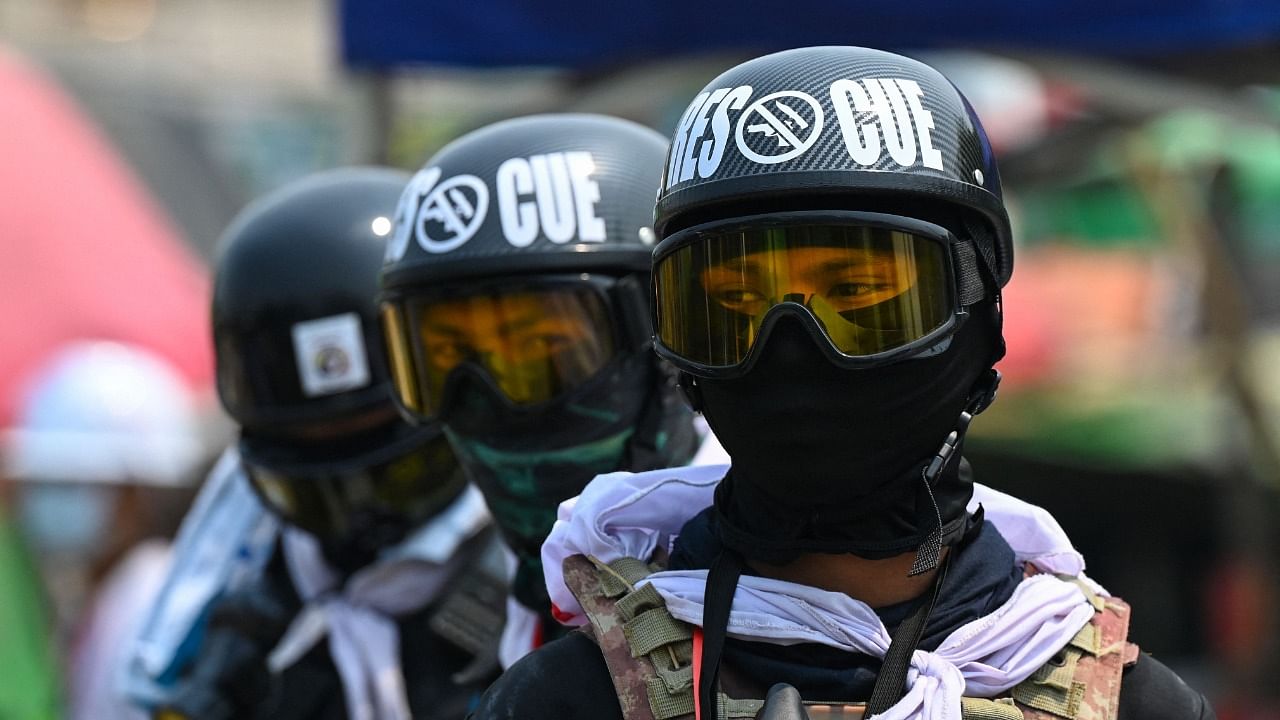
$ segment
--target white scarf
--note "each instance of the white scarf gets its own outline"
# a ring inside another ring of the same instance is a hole
[[[464,558],[454,557],[459,547],[489,523],[489,516],[479,491],[470,486],[446,509],[396,547],[386,550],[377,562],[354,573],[343,586],[340,575],[326,563],[316,538],[297,529],[286,529],[283,539],[284,559],[294,585],[305,604],[268,660],[271,671],[280,672],[305,655],[327,632],[331,654],[343,686],[349,717],[353,720],[410,720],[411,716],[400,660],[397,618],[415,612],[434,600],[462,567]]]
[[[1023,580],[1006,603],[991,614],[957,628],[935,651],[915,650],[908,671],[906,696],[881,716],[885,720],[960,720],[960,696],[993,697],[1025,680],[1071,640],[1093,615],[1093,609],[1078,586],[1047,573]],[[712,503],[714,488],[727,472],[727,465],[654,471],[640,474],[617,473],[596,477],[579,497],[561,504],[555,526],[542,551],[549,594],[561,616],[571,615],[570,624],[585,624],[584,612],[563,582],[562,563],[569,555],[586,554],[607,563],[622,557],[649,558],[658,547],[669,550],[682,525]],[[882,658],[891,642],[889,634],[872,608],[846,595],[779,580],[744,575],[739,580],[728,624],[730,637],[776,644],[816,643]],[[1017,564],[1031,562],[1043,571],[1083,578],[1084,562],[1053,517],[1040,508],[977,484],[970,510],[982,504],[987,518],[1013,548]],[[707,570],[657,572],[646,580],[663,596],[672,615],[685,622],[701,625]]]

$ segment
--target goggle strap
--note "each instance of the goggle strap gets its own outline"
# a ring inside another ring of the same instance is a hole
[[[625,339],[625,346],[629,349],[640,349],[646,347],[652,341],[650,290],[638,275],[632,274],[620,278],[609,291],[618,310],[615,314],[622,325],[618,334]]]
[[[968,307],[981,301],[986,295],[986,291],[978,260],[977,251],[973,242],[969,240],[963,240],[951,245],[953,262],[955,268],[959,306]]]
[[[973,243],[979,255],[986,277],[991,280],[993,286],[998,288],[1000,284],[997,280],[1000,276],[998,270],[1001,266],[998,260],[996,248],[998,242],[993,229],[987,222],[970,213],[965,213],[962,220],[965,240]]]

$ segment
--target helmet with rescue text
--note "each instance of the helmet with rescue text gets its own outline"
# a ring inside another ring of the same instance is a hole
[[[973,484],[959,454],[969,420],[992,400],[999,377],[992,367],[1004,354],[999,293],[1012,271],[1011,233],[992,150],[970,104],[943,75],[923,63],[891,53],[856,47],[814,47],[779,52],[740,64],[711,81],[690,103],[674,133],[657,201],[653,274],[656,349],[681,372],[682,386],[733,460],[715,494],[713,527],[725,551],[707,576],[708,617],[724,617],[745,558],[764,564],[784,564],[805,553],[851,554],[871,559],[906,556],[913,576],[934,570],[979,521],[966,510]],[[705,627],[708,648],[723,642],[722,622]],[[714,699],[699,697],[704,714],[714,711]]]
[[[969,418],[991,401],[997,376],[992,366],[1003,354],[999,292],[1012,272],[1011,235],[993,154],[979,120],[958,90],[934,68],[903,56],[857,47],[815,47],[780,52],[743,63],[712,81],[690,104],[675,130],[657,203],[654,267],[656,347],[682,373],[683,385],[735,462],[717,500],[722,535],[743,552],[779,557],[807,551],[848,552],[880,558],[918,548],[932,532],[951,542],[963,531],[971,483],[959,478],[958,447]]]
[[[507,540],[529,571],[531,594],[544,595],[537,551],[554,521],[557,503],[578,493],[595,474],[617,470],[643,470],[685,463],[695,451],[692,417],[652,350],[649,276],[653,243],[652,207],[667,143],[658,133],[623,119],[587,114],[551,114],[512,119],[481,128],[450,143],[431,158],[403,192],[382,275],[384,323],[398,398],[409,415],[442,420],[470,475],[484,493]]]
[[[264,502],[282,518],[318,536],[331,560],[358,565],[445,507],[465,486],[465,477],[438,425],[410,426],[400,418],[393,399],[376,306],[378,270],[398,198],[409,176],[389,169],[351,168],[320,173],[296,182],[250,205],[232,223],[219,245],[212,309],[219,395],[225,409],[241,426],[240,454],[248,476]]]

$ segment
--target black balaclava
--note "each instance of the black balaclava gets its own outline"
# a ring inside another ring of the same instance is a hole
[[[943,354],[869,369],[843,370],[828,360],[796,318],[780,318],[754,367],[743,377],[730,380],[697,379],[704,416],[733,460],[730,473],[716,491],[715,508],[722,541],[745,557],[771,563],[784,563],[805,552],[849,553],[873,559],[894,556],[919,547],[942,518],[942,544],[953,544],[965,531],[972,482],[955,461],[948,463],[932,487],[932,500],[921,475],[957,422],[979,380],[1003,353],[998,309],[989,301],[976,305]]]
[[[686,463],[696,451],[697,439],[690,412],[665,373],[660,372],[651,352],[643,351],[618,358],[587,384],[548,404],[530,409],[513,408],[501,395],[489,376],[469,362],[459,366],[448,380],[444,405],[448,433],[465,469],[485,497],[505,541],[519,560],[512,593],[524,606],[544,612],[550,605],[543,578],[540,548],[553,526],[559,502],[577,495],[595,475],[621,470],[642,471]]]

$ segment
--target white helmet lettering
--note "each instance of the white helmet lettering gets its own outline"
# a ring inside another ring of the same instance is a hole
[[[496,187],[499,216],[504,237],[514,247],[528,247],[541,234],[553,243],[562,244],[575,240],[579,242],[604,242],[607,236],[605,221],[596,214],[596,206],[601,196],[598,182],[592,177],[596,170],[595,160],[588,151],[550,153],[523,158],[512,158],[502,163],[497,172]]]
[[[886,151],[893,162],[904,167],[914,166],[918,159],[923,166],[941,171],[943,167],[941,153],[933,147],[931,136],[934,126],[932,114],[924,109],[921,99],[924,93],[916,81],[896,78],[865,78],[860,80],[838,79],[830,87],[830,95],[846,148],[854,162],[867,167],[877,163]]]

